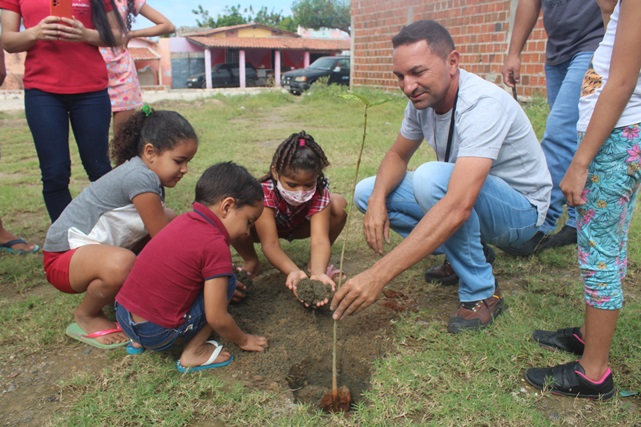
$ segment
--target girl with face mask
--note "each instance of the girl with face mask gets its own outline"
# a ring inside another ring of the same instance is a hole
[[[251,276],[256,275],[261,268],[253,243],[260,243],[265,256],[272,265],[286,275],[286,286],[296,294],[296,285],[302,279],[307,278],[308,274],[297,266],[282,249],[279,239],[310,239],[310,258],[308,266],[309,278],[329,284],[334,288],[339,270],[329,263],[332,245],[344,227],[346,219],[346,200],[340,195],[330,194],[328,180],[322,172],[330,164],[321,148],[311,136],[302,131],[292,135],[279,145],[273,157],[269,173],[261,179],[264,195],[264,211],[255,224],[249,237],[235,242],[233,246],[244,260],[242,268]],[[328,301],[322,301],[319,306]]]

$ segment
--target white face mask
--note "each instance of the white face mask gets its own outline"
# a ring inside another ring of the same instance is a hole
[[[276,185],[279,192],[285,201],[289,204],[293,206],[299,206],[307,202],[312,198],[316,191],[316,184],[313,189],[307,191],[303,190],[299,191],[292,191],[284,189],[282,185],[279,180],[276,180]]]

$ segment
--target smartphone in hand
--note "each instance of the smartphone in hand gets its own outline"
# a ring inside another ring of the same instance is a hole
[[[73,19],[73,13],[72,4],[73,0],[50,0],[50,15],[55,16]]]

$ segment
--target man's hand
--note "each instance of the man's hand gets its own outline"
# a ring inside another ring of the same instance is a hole
[[[384,243],[390,243],[389,234],[390,224],[387,210],[384,203],[380,205],[373,204],[369,204],[363,220],[363,230],[365,239],[368,245],[373,251],[379,255],[384,255]]]
[[[502,70],[502,74],[504,83],[509,87],[513,87],[520,82],[520,72],[521,60],[520,55],[508,55],[505,62],[504,66]]]
[[[387,283],[380,280],[369,269],[350,279],[337,291],[332,300],[330,308],[334,312],[333,319],[337,320],[341,320],[366,308],[377,300],[378,295]]]

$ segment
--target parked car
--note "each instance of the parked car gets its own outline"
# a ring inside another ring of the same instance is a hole
[[[223,63],[214,65],[211,72],[212,87],[216,88],[223,87],[240,87],[239,72],[239,63]],[[245,71],[246,87],[252,87],[257,86],[259,81],[257,72],[253,65],[245,63]],[[186,83],[188,88],[206,88],[205,73],[201,73],[187,78]]]
[[[328,77],[328,84],[336,84],[349,85],[350,81],[350,56],[329,56],[327,57],[321,57],[316,60],[307,68],[294,70],[287,72],[282,75],[283,86],[291,93],[297,95],[310,88],[311,85],[321,77]]]

